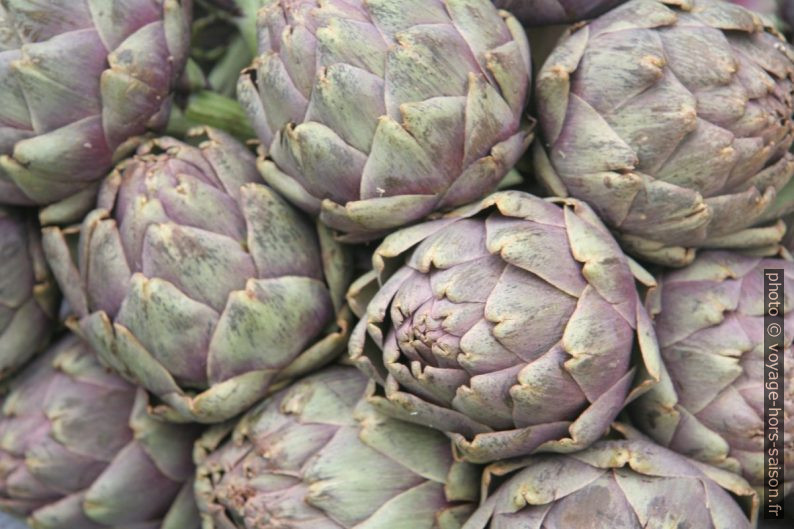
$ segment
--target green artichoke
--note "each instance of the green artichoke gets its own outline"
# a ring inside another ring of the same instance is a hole
[[[72,335],[63,338],[13,380],[0,410],[0,509],[27,517],[34,529],[99,529],[103,528],[166,529],[189,529],[198,527],[198,513],[189,493],[194,469],[191,460],[191,446],[201,431],[194,425],[179,425],[161,422],[148,415],[146,393],[105,370],[87,345]]]
[[[0,380],[19,367],[47,345],[56,320],[59,297],[57,288],[44,258],[38,224],[33,213],[16,209],[0,207]]]
[[[553,52],[540,71],[537,86],[537,107],[543,140],[534,147],[536,171],[554,195],[570,195],[590,203],[609,227],[615,230],[627,251],[662,264],[680,266],[692,261],[695,247],[754,248],[771,253],[783,234],[783,223],[753,227],[791,208],[794,203],[775,204],[776,196],[794,175],[794,157],[788,152],[794,137],[791,117],[794,86],[794,50],[752,12],[728,2],[705,0],[633,0],[584,25],[575,27]]]
[[[367,305],[356,298],[367,298],[373,287],[366,276],[350,289],[356,311],[366,310],[352,334],[349,346],[352,361],[381,385],[386,396],[373,400],[385,413],[449,433],[461,458],[478,463],[526,455],[537,450],[576,451],[599,439],[627,402],[659,380],[659,354],[651,323],[639,299],[631,266],[613,238],[586,204],[573,200],[560,201],[561,206],[518,191],[501,192],[433,221],[407,228],[388,236],[372,257],[381,287]],[[644,270],[633,268],[646,281],[653,282]]]
[[[526,26],[541,26],[555,24],[571,23],[592,18],[605,12],[626,1],[627,0],[492,0],[496,6],[507,10],[513,14]]]
[[[121,2],[89,0],[3,0],[0,4],[0,203],[15,205],[45,205],[67,200],[57,215],[74,215],[74,210],[89,209],[100,180],[110,169],[114,160],[125,152],[128,139],[149,129],[163,126],[167,120],[171,90],[187,60],[191,0],[128,0]]]
[[[650,442],[639,440],[604,440],[582,452],[565,455],[537,455],[520,462],[498,463],[486,470],[486,483],[511,472],[518,471],[494,491],[465,525],[463,529],[665,529],[677,528],[718,529],[750,529],[754,527],[759,500],[751,487],[739,477],[721,470],[696,463]],[[741,498],[742,506],[731,495]]]
[[[441,434],[429,429],[388,418],[376,412],[364,397],[367,379],[354,368],[334,366],[301,380],[264,401],[245,415],[229,436],[230,426],[212,428],[197,444],[196,455],[198,464],[196,494],[205,529],[399,529],[458,529],[473,511],[478,497],[480,470],[474,465],[453,460],[450,441]]]
[[[488,0],[291,0],[269,0],[259,14],[259,56],[241,77],[237,95],[249,115],[266,154],[258,163],[264,179],[291,201],[352,241],[371,240],[393,229],[416,221],[435,211],[465,204],[493,191],[523,153],[531,140],[533,124],[522,115],[529,94],[530,56],[526,35],[517,20],[505,12],[498,12]]]
[[[786,410],[794,410],[794,358],[791,347],[794,334],[794,262],[781,259],[765,259],[726,252],[705,252],[686,268],[664,275],[649,293],[646,304],[654,320],[664,364],[662,382],[632,405],[634,423],[657,442],[685,455],[740,474],[761,491],[764,483],[764,362],[764,269],[784,269],[783,286],[785,294],[785,335],[783,356]],[[789,411],[784,415],[786,492],[792,490],[794,471],[794,422]]]
[[[100,193],[98,208],[87,216],[81,226],[76,265],[71,259],[65,233],[54,226],[44,231],[45,252],[66,297],[79,319],[74,324],[107,364],[163,401],[154,411],[171,420],[193,420],[206,423],[225,421],[245,410],[288,379],[329,362],[344,350],[348,326],[344,298],[350,272],[347,256],[325,228],[316,227],[260,181],[253,155],[232,137],[209,128],[194,131],[197,147],[165,136],[142,145],[135,156],[119,165],[106,181]]]

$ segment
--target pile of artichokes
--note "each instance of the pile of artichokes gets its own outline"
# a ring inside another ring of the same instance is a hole
[[[0,529],[16,521],[36,529],[753,529],[794,494],[794,46],[789,44],[794,2],[782,0],[0,0],[0,512]],[[765,270],[780,270],[779,389],[778,487],[767,488],[765,422],[769,340],[765,333]]]

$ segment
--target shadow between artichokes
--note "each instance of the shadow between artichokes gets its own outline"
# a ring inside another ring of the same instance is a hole
[[[575,200],[542,199],[517,191],[500,192],[442,217],[388,235],[373,256],[374,271],[355,282],[348,294],[351,305],[362,316],[351,337],[348,350],[353,363],[379,383],[383,393],[371,400],[384,413],[449,433],[460,458],[479,463],[527,455],[536,451],[578,451],[600,438],[624,406],[659,380],[660,358],[652,325],[638,295],[635,276],[650,285],[654,279],[625,257],[609,232],[586,204]]]
[[[794,158],[789,152],[794,136],[794,50],[774,29],[767,27],[758,15],[737,5],[717,0],[632,0],[587,23],[572,27],[546,61],[538,75],[535,95],[541,136],[533,148],[536,173],[553,195],[571,196],[588,202],[616,234],[627,252],[663,265],[681,266],[693,261],[696,248],[751,249],[772,255],[785,230],[782,222],[774,221],[794,206],[791,200],[781,203],[777,199],[794,174]]]
[[[204,529],[362,529],[366,528],[459,529],[475,508],[478,499],[481,470],[478,466],[454,460],[450,439],[435,430],[397,420],[378,413],[367,400],[374,385],[354,367],[332,366],[300,380],[257,405],[236,424],[230,423],[211,428],[196,444],[195,459],[197,466],[196,494]]]
[[[624,0],[492,0],[497,7],[510,11],[514,15],[527,27],[544,26],[555,24],[565,24],[577,22],[595,17],[626,1]]]
[[[294,204],[322,220],[350,242],[373,240],[393,230],[420,220],[436,210],[447,210],[479,199],[493,191],[526,150],[533,137],[534,121],[523,113],[530,93],[530,56],[528,40],[519,22],[507,12],[497,10],[489,0],[365,0],[268,0],[258,14],[259,55],[240,78],[236,95],[246,110],[264,149],[258,165],[265,180]]]
[[[44,222],[73,223],[91,208],[100,182],[116,161],[131,151],[130,138],[165,126],[171,105],[171,92],[187,61],[190,36],[192,0],[128,0],[121,2],[78,0],[52,0],[32,2],[25,0],[4,0],[0,7],[0,203],[8,205],[43,206],[57,204],[42,211]]]
[[[75,316],[71,325],[91,343],[105,363],[132,381],[143,386],[163,402],[153,412],[174,421],[192,420],[204,423],[220,422],[235,416],[290,379],[329,362],[344,350],[351,314],[343,300],[351,272],[348,254],[322,225],[312,223],[261,182],[252,154],[232,137],[215,129],[195,129],[191,138],[196,146],[165,137],[142,144],[135,156],[119,165],[103,184],[97,209],[87,216],[80,227],[75,260],[71,255],[66,232],[55,227],[44,230],[44,250]]]
[[[541,454],[515,461],[495,463],[486,468],[483,480],[483,504],[468,521],[462,529],[643,529],[647,528],[752,529],[756,523],[759,501],[752,487],[744,480],[734,474],[690,460],[650,441],[630,435],[630,439],[612,439],[599,441],[588,449],[572,454]]]

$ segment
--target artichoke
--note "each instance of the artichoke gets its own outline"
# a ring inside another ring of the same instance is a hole
[[[266,154],[258,164],[265,180],[288,199],[352,241],[371,240],[391,230],[420,219],[437,210],[454,207],[476,200],[493,190],[524,152],[531,139],[533,124],[522,116],[529,91],[530,59],[528,40],[518,21],[506,12],[498,12],[488,0],[269,0],[259,14],[259,55],[240,79],[237,95],[250,117]]]
[[[0,410],[0,508],[21,516],[29,516],[29,524],[37,529],[94,529],[122,527],[140,529],[189,529],[199,526],[197,512],[189,494],[192,475],[191,447],[200,432],[197,427],[160,422],[148,415],[146,394],[103,368],[89,347],[73,335],[63,338],[13,380]]]
[[[693,261],[695,247],[752,248],[771,253],[784,232],[782,223],[754,227],[791,208],[792,204],[775,204],[776,195],[794,175],[794,157],[788,152],[792,142],[792,92],[794,88],[794,50],[752,12],[728,2],[705,0],[633,0],[582,26],[576,26],[558,45],[540,71],[537,86],[537,103],[542,139],[533,149],[537,173],[554,195],[571,196],[589,202],[609,227],[615,230],[627,251],[658,263],[679,266]]]
[[[149,129],[163,126],[168,116],[171,89],[185,65],[189,42],[190,0],[128,0],[120,3],[83,0],[3,0],[0,4],[0,203],[16,205],[46,205],[65,200],[70,210],[91,203],[100,180],[112,166],[113,160],[125,152],[128,139]]]
[[[44,258],[38,224],[33,214],[21,210],[0,207],[0,380],[19,367],[46,346],[55,323],[57,313],[58,291]]]
[[[349,352],[354,363],[382,386],[384,395],[372,400],[386,414],[448,432],[460,457],[478,463],[526,455],[536,450],[571,451],[584,448],[601,437],[626,403],[659,379],[659,353],[650,320],[640,301],[630,265],[613,238],[586,204],[573,200],[561,200],[561,206],[518,191],[501,192],[435,220],[393,233],[376,249],[373,261],[381,287],[367,305],[363,301],[374,288],[366,275],[351,288],[350,295],[356,311],[366,310],[351,336]],[[647,273],[634,266],[644,281],[652,282]]]
[[[507,10],[514,14],[525,26],[541,26],[553,24],[571,23],[595,17],[626,1],[624,0],[497,0],[492,0],[496,6]]]
[[[657,442],[685,455],[741,474],[760,491],[764,483],[764,365],[766,356],[764,346],[764,269],[784,269],[783,286],[785,294],[785,331],[783,357],[785,388],[783,393],[786,406],[783,417],[786,491],[792,490],[794,471],[794,421],[790,414],[794,407],[794,357],[791,346],[794,335],[794,263],[784,259],[765,259],[726,252],[705,252],[686,268],[664,275],[649,293],[646,304],[654,320],[664,364],[662,382],[632,405],[632,415],[637,426]]]
[[[754,527],[759,500],[751,487],[739,477],[721,470],[696,463],[650,442],[636,439],[602,441],[582,452],[566,455],[537,455],[518,463],[498,463],[487,469],[485,483],[511,472],[518,471],[493,492],[465,525],[463,529],[572,529],[576,528],[599,529],[691,528],[706,529],[750,529]],[[743,505],[738,504],[731,494],[739,498]]]
[[[238,415],[291,377],[329,362],[345,349],[347,325],[344,298],[350,272],[345,253],[325,228],[315,226],[261,182],[253,155],[229,135],[209,129],[194,130],[195,146],[166,137],[143,144],[132,158],[120,164],[103,185],[98,206],[81,224],[76,266],[70,256],[66,233],[54,226],[44,231],[45,253],[78,320],[73,324],[109,366],[162,399],[153,412],[171,420],[193,420],[205,423],[219,422]]]
[[[433,430],[391,419],[377,413],[364,397],[368,380],[351,367],[333,366],[299,381],[256,406],[229,433],[230,427],[215,426],[197,444],[196,455],[198,464],[196,494],[205,529],[263,529],[267,528],[318,529],[362,529],[367,528],[458,529],[473,510],[478,497],[480,470],[474,465],[453,460],[449,439]]]

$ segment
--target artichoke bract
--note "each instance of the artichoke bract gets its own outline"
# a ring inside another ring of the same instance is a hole
[[[478,499],[481,471],[477,466],[454,460],[449,439],[439,432],[386,417],[377,413],[364,397],[369,380],[353,367],[333,366],[296,382],[248,412],[229,435],[230,426],[218,426],[209,430],[196,446],[197,472],[196,495],[205,529],[263,529],[267,528],[336,529],[381,528],[458,529],[473,511]]]
[[[785,0],[728,0],[732,3],[739,5],[763,15],[776,16],[781,7],[785,2]]]
[[[507,10],[516,16],[524,25],[529,27],[556,24],[571,23],[595,17],[622,3],[627,0],[492,0],[496,6]]]
[[[516,473],[497,488],[465,525],[463,529],[571,529],[576,528],[599,529],[630,529],[688,527],[706,529],[752,529],[757,515],[758,499],[753,490],[743,479],[727,472],[696,463],[651,442],[636,439],[602,441],[582,452],[564,455],[537,455],[517,463],[498,463],[486,469],[486,483],[511,472]],[[741,499],[741,506],[732,496]]]
[[[19,209],[0,207],[0,380],[22,365],[35,354],[45,348],[55,325],[59,298],[58,290],[44,257],[38,223],[33,213]]]
[[[728,0],[734,3],[754,11],[768,18],[769,21],[786,34],[790,29],[790,25],[792,18],[792,7],[794,4],[791,0]]]
[[[125,144],[131,137],[166,124],[170,102],[170,91],[187,61],[191,0],[130,0],[122,2],[106,2],[91,0],[48,0],[36,2],[25,0],[5,0],[0,6],[0,203],[18,205],[46,205],[65,200],[72,206],[89,204],[101,179],[111,169],[114,158],[126,151]]]
[[[704,252],[688,267],[665,275],[659,279],[658,286],[650,291],[646,303],[655,323],[664,365],[662,382],[632,405],[632,416],[637,426],[657,442],[685,455],[740,474],[761,491],[764,483],[764,376],[766,353],[764,347],[764,269],[783,269],[783,276],[778,278],[785,292],[784,349],[781,353],[784,370],[785,389],[781,393],[787,410],[794,409],[794,358],[791,348],[794,333],[794,262],[782,259],[765,259],[727,252]],[[792,489],[794,470],[794,421],[788,411],[779,418],[786,437],[783,447],[787,492]]]
[[[69,252],[68,233],[54,226],[44,231],[45,254],[77,318],[75,325],[107,364],[132,381],[145,387],[163,402],[154,411],[172,420],[193,420],[206,423],[219,422],[239,414],[289,378],[322,365],[344,351],[348,326],[344,298],[350,272],[347,254],[324,227],[317,227],[260,181],[253,154],[231,137],[212,128],[193,131],[197,147],[165,136],[142,145],[135,156],[119,165],[100,190],[99,206],[82,222],[75,266]]]
[[[518,21],[506,12],[500,12],[487,0],[270,0],[259,13],[259,54],[251,68],[241,74],[237,96],[248,113],[265,150],[259,164],[264,179],[288,199],[352,241],[368,240],[420,219],[437,210],[463,205],[492,192],[529,145],[534,124],[522,114],[529,93],[530,59],[528,40]]]
[[[575,27],[550,55],[537,77],[537,106],[542,138],[533,148],[536,172],[555,196],[570,196],[587,201],[618,235],[626,251],[658,263],[679,266],[692,261],[696,248],[752,248],[771,253],[783,234],[783,223],[770,223],[793,204],[776,204],[776,197],[794,173],[794,157],[788,151],[792,143],[792,92],[794,88],[794,50],[753,12],[728,2],[704,0],[633,0],[582,26]]]
[[[126,527],[148,529],[189,529],[198,527],[198,514],[189,494],[194,470],[190,450],[201,430],[195,425],[179,425],[159,421],[147,415],[147,395],[101,366],[92,350],[75,335],[63,338],[13,380],[0,410],[0,509],[28,518],[30,525],[38,529],[92,529]]]
[[[357,312],[367,306],[350,339],[349,350],[353,362],[383,387],[384,395],[371,400],[385,413],[449,433],[461,458],[478,463],[531,454],[535,450],[572,451],[584,448],[600,438],[627,402],[659,380],[659,353],[649,317],[639,299],[631,266],[611,235],[586,204],[566,199],[560,205],[517,191],[500,192],[439,219],[394,232],[376,250],[372,261],[381,287],[367,305],[355,299],[369,297],[374,288],[366,275],[352,286],[349,295]],[[653,280],[638,267],[633,267],[645,282]]]

